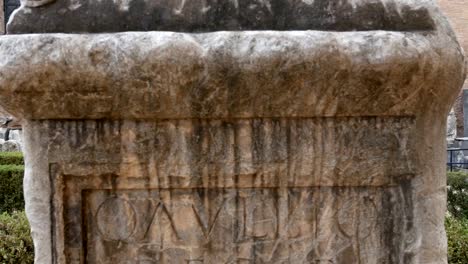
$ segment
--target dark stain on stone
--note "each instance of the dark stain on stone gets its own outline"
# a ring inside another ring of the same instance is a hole
[[[93,33],[106,32],[137,31],[150,31],[205,32],[225,30],[230,31],[253,30],[314,30],[347,31],[385,30],[398,31],[414,31],[433,30],[435,25],[426,8],[415,9],[402,3],[398,7],[396,3],[370,2],[354,6],[348,1],[315,0],[313,4],[307,4],[300,1],[285,0],[265,1],[246,0],[238,2],[238,7],[231,1],[186,1],[184,6],[169,4],[167,0],[156,3],[151,3],[147,0],[131,0],[127,10],[121,9],[112,0],[94,1],[80,1],[81,6],[74,9],[69,8],[72,4],[71,0],[64,0],[53,3],[49,5],[37,8],[20,9],[7,26],[8,33],[19,33],[72,32],[76,33],[87,32]],[[65,12],[57,12],[60,10],[68,10]]]

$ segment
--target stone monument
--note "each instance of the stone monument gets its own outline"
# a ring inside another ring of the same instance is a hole
[[[35,243],[36,263],[177,263],[242,263],[367,263],[446,263],[446,241],[444,229],[445,199],[445,138],[446,116],[464,80],[464,57],[451,28],[433,1],[363,0],[288,0],[162,1],[142,0],[114,1],[71,0],[39,1],[28,0],[14,15],[8,26],[9,33],[42,33],[0,37],[0,105],[23,121],[26,169],[25,182],[26,209]]]

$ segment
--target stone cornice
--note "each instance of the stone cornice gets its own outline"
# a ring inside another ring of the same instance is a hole
[[[16,116],[31,119],[70,119],[99,118],[155,119],[282,117],[412,115],[436,101],[438,97],[455,94],[463,79],[463,60],[457,44],[432,32],[409,33],[381,31],[351,32],[322,32],[318,31],[288,32],[261,31],[257,32],[218,32],[201,34],[168,33],[156,32],[85,35],[62,34],[28,35],[13,35],[0,38],[0,100],[3,107]]]

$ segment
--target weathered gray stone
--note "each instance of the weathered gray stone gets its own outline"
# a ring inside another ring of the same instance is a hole
[[[447,118],[447,131],[446,136],[448,144],[452,144],[456,137],[456,117],[454,112],[452,108]]]
[[[6,141],[2,140],[0,142],[0,147],[1,151],[6,152],[14,152],[21,151],[21,147],[19,142],[16,140],[10,140]]]
[[[351,0],[341,1],[319,0],[161,0],[121,0],[117,1],[109,0],[96,1],[92,0],[24,0],[24,4],[15,15],[15,19],[8,24],[8,33],[69,32],[107,32],[161,30],[192,32],[206,32],[224,30],[322,30],[342,31],[363,30],[390,30],[403,31],[430,30],[434,29],[435,24],[426,7],[429,0]],[[40,8],[33,8],[44,4],[48,4]]]
[[[266,31],[187,33],[161,32],[133,32],[109,34],[82,34],[13,35],[0,38],[0,101],[5,110],[24,120],[26,208],[34,237],[37,263],[431,263],[446,263],[446,242],[444,230],[445,198],[445,150],[446,116],[464,79],[464,57],[451,29],[432,1],[369,1],[341,1],[357,7],[347,11],[327,2],[337,15],[324,24],[342,25],[347,17],[362,18],[361,9],[388,4],[389,10],[349,28],[323,26],[307,15],[305,24],[316,25],[320,29],[386,29],[375,31]],[[222,20],[214,26],[208,17],[196,21],[196,8],[179,30],[197,30],[206,23],[206,31],[229,29]],[[58,1],[41,9],[21,9],[9,25],[23,27],[22,19],[36,17],[68,2]],[[296,26],[272,26],[259,17],[261,29],[304,29]],[[310,12],[323,12],[318,1],[302,1],[311,5]],[[426,16],[401,20],[413,10]],[[50,28],[58,29],[62,21],[56,15]],[[160,24],[162,29],[170,30],[170,16]],[[93,31],[84,20],[80,30]],[[401,11],[398,16],[391,12],[393,6]],[[248,24],[240,29],[253,29],[255,24]],[[111,9],[106,15],[116,19]],[[387,23],[393,27],[373,27]],[[155,10],[166,10],[156,4]],[[392,21],[405,24],[398,27]]]

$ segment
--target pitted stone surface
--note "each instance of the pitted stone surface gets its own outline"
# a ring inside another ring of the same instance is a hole
[[[22,7],[10,23],[11,32],[91,32],[156,29],[193,32],[132,32],[108,34],[69,34],[13,35],[0,38],[0,101],[3,108],[24,120],[26,210],[31,224],[36,253],[36,263],[253,263],[386,263],[447,263],[444,229],[445,201],[445,149],[446,115],[464,79],[464,56],[448,24],[432,1],[242,1],[180,1],[157,1],[149,9],[142,0],[139,19],[131,19],[136,2],[76,1],[73,6],[77,11],[61,10],[71,2],[59,0],[38,8]],[[272,30],[317,29],[321,31],[215,31],[216,30],[268,29]],[[223,8],[237,2],[240,9]],[[292,16],[270,16],[280,11]],[[40,17],[37,24],[24,22]],[[175,19],[174,10],[180,10],[180,18]],[[113,23],[119,19],[129,28]]]

